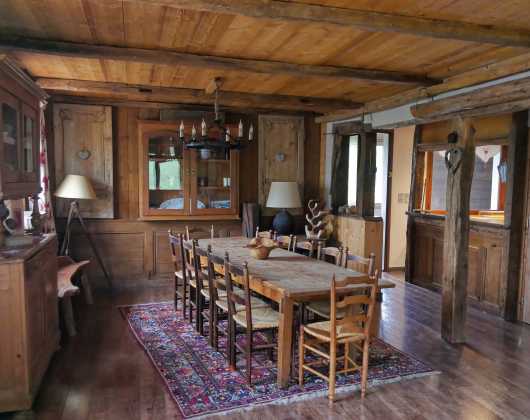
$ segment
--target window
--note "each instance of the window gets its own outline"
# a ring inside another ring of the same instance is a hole
[[[358,159],[358,155],[359,141],[358,135],[354,135],[349,137],[349,146],[348,169],[348,206],[356,206],[357,182]]]
[[[506,181],[506,164],[507,146],[494,145],[476,146],[475,157],[475,164],[470,197],[470,210],[489,210],[493,211],[504,210],[504,185]],[[430,210],[446,210],[446,194],[447,171],[444,160],[445,150],[431,152],[426,152],[425,159],[426,164],[424,193],[423,200],[423,208]]]

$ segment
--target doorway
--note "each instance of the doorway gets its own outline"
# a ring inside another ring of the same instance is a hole
[[[390,226],[390,204],[391,184],[392,180],[391,176],[392,170],[392,149],[393,144],[391,132],[377,132],[376,159],[375,199],[374,216],[383,218],[383,234],[382,257],[383,271],[388,271],[389,238]]]

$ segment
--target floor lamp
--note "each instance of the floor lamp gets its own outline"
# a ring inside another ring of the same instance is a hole
[[[60,255],[69,255],[70,249],[70,243],[72,223],[77,219],[85,235],[104,274],[110,288],[112,289],[112,283],[111,278],[104,265],[100,255],[95,245],[92,237],[85,224],[80,212],[79,203],[77,200],[89,200],[97,198],[95,192],[88,178],[84,176],[68,174],[64,179],[56,191],[54,195],[58,197],[72,200],[70,206],[63,240],[60,251]]]

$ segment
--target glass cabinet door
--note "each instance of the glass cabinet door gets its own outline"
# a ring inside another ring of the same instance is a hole
[[[0,91],[1,115],[1,139],[4,159],[3,166],[3,173],[7,182],[17,182],[19,179],[20,146],[19,148],[19,120],[18,103],[17,99],[3,91]]]
[[[146,181],[147,187],[147,200],[148,214],[186,213],[189,208],[189,200],[186,185],[186,174],[185,151],[182,144],[176,133],[153,133],[147,135],[147,166],[146,171],[147,177]]]
[[[237,186],[233,184],[237,179],[235,172],[237,168],[236,157],[239,152],[231,151],[205,149],[192,152],[192,212],[196,214],[232,214],[237,207],[235,192]]]
[[[22,113],[22,121],[21,134],[22,146],[21,167],[20,169],[25,181],[33,181],[37,179],[39,171],[38,160],[38,136],[37,113],[32,109],[26,106],[23,106]]]

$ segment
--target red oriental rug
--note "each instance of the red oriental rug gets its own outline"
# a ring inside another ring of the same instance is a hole
[[[177,403],[183,418],[189,418],[236,410],[247,410],[258,405],[273,403],[283,403],[327,394],[327,383],[314,375],[306,373],[305,386],[301,389],[295,381],[287,389],[280,389],[276,383],[276,364],[268,359],[266,354],[257,354],[253,360],[252,378],[253,386],[247,386],[244,374],[244,357],[238,358],[238,371],[230,370],[223,354],[210,347],[206,338],[198,334],[190,323],[182,318],[180,310],[176,313],[172,303],[165,302],[119,307],[122,312],[138,342],[143,347],[166,384],[169,392]],[[369,387],[382,384],[438,373],[424,363],[376,338],[372,345],[372,351],[369,368]],[[356,372],[348,375],[338,375],[336,389],[337,393],[359,389],[360,375]],[[225,341],[220,336],[220,350],[225,348]]]

